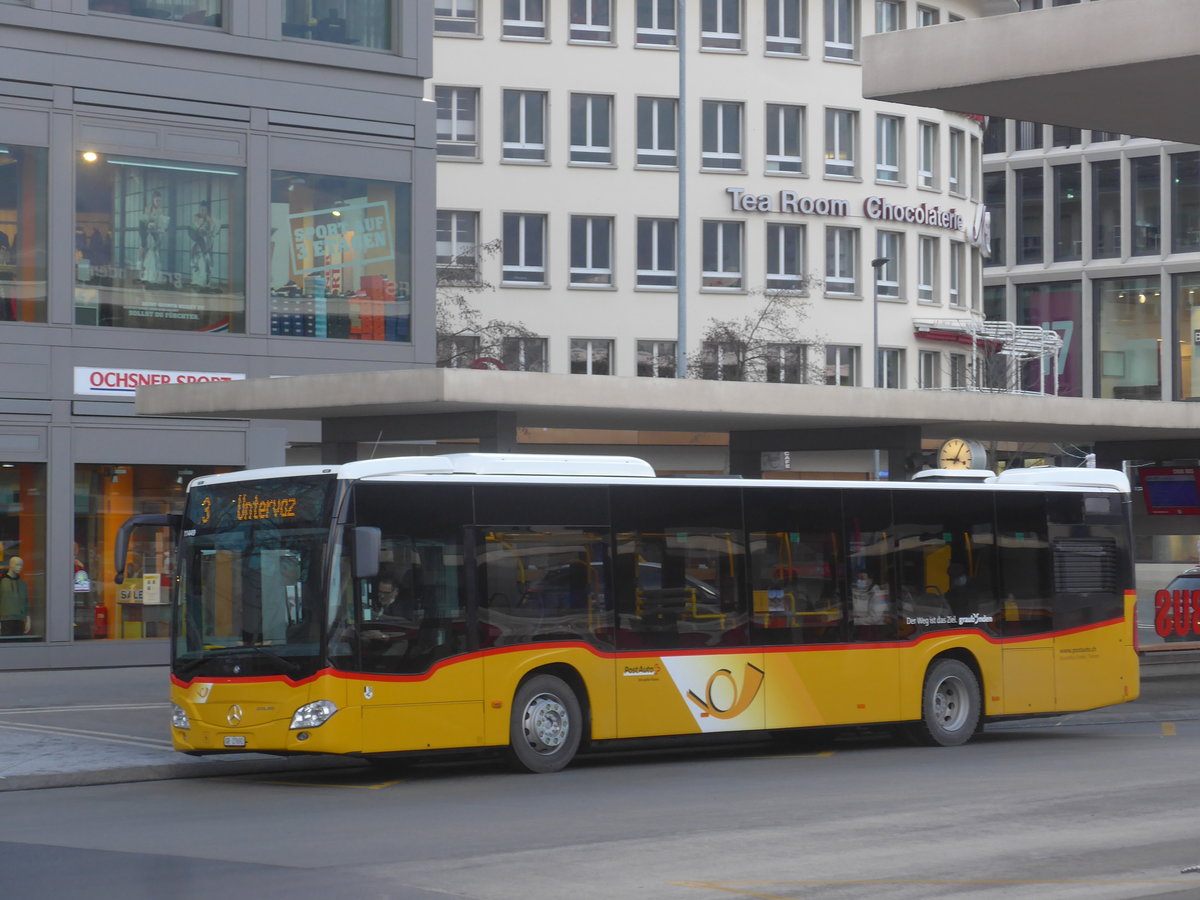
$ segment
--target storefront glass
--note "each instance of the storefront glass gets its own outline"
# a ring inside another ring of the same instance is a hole
[[[1172,294],[1175,313],[1175,365],[1176,379],[1175,400],[1200,400],[1200,365],[1196,365],[1197,349],[1200,345],[1200,272],[1174,275],[1172,279]]]
[[[1193,151],[1171,155],[1171,186],[1172,252],[1200,252],[1200,152]]]
[[[1161,400],[1161,296],[1159,279],[1155,277],[1100,280],[1095,282],[1096,361],[1095,366],[1096,396],[1102,398]]]
[[[272,173],[270,273],[271,277],[271,334],[287,336],[401,342],[410,342],[411,224],[411,188],[410,184],[287,172]]]
[[[0,463],[0,647],[17,643],[45,641],[46,604],[45,585],[46,557],[46,471],[44,465]]]
[[[47,149],[0,143],[0,322],[45,322],[47,318],[46,258],[47,232],[46,198],[47,194]]]
[[[391,12],[392,0],[284,0],[282,31],[284,37],[312,40],[375,49],[389,49],[392,45]]]
[[[166,638],[169,618],[169,586],[173,571],[174,544],[167,528],[139,528],[134,531],[127,558],[124,583],[116,586],[113,557],[117,530],[129,516],[142,513],[182,513],[187,483],[193,478],[231,470],[227,467],[86,464],[75,466],[74,563],[73,619],[75,640]]]
[[[91,11],[145,17],[157,20],[178,22],[186,24],[220,27],[222,23],[221,18],[222,0],[89,0],[88,6]]]
[[[243,332],[245,307],[244,268],[244,172],[228,167],[107,156],[88,151],[81,154],[77,163],[75,241],[75,324],[201,332]]]
[[[1016,324],[1055,330],[1063,340],[1063,347],[1058,359],[1057,392],[1059,396],[1082,397],[1082,296],[1081,283],[1077,281],[1018,285]],[[1051,360],[1028,362],[1022,373],[1022,390],[1055,394],[1055,380]]]

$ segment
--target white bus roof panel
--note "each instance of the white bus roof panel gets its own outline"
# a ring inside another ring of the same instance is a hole
[[[362,461],[344,464],[340,467],[339,478],[352,480],[397,475],[425,474],[432,475],[616,477],[654,478],[655,472],[648,462],[633,457],[573,455],[460,453],[423,457],[404,457]]]

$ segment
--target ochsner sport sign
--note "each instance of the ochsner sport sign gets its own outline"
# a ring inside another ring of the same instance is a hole
[[[188,372],[163,370],[74,367],[74,394],[85,396],[117,396],[132,397],[140,386],[164,384],[186,384],[225,381],[244,380],[247,376],[242,373]]]
[[[795,191],[783,190],[774,194],[754,194],[739,188],[730,187],[725,190],[730,195],[731,209],[736,212],[761,212],[838,217],[851,216],[850,202],[841,199],[815,198],[802,195]],[[868,219],[908,223],[963,232],[965,220],[957,210],[924,203],[914,206],[891,203],[881,197],[871,196],[863,202],[863,213]]]

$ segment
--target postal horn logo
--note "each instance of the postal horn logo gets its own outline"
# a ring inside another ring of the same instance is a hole
[[[701,716],[711,716],[718,719],[732,719],[745,712],[755,698],[762,684],[765,673],[752,664],[746,663],[744,671],[743,681],[740,689],[731,671],[725,668],[719,669],[710,676],[705,689],[705,695],[703,699],[692,691],[688,691],[687,698],[701,709]],[[732,701],[724,708],[714,700],[713,693],[718,679],[727,680],[732,691]]]

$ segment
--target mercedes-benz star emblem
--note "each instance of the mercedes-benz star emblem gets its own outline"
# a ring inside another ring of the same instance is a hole
[[[242,722],[243,712],[239,705],[235,704],[229,707],[226,718],[229,725],[237,727]]]

